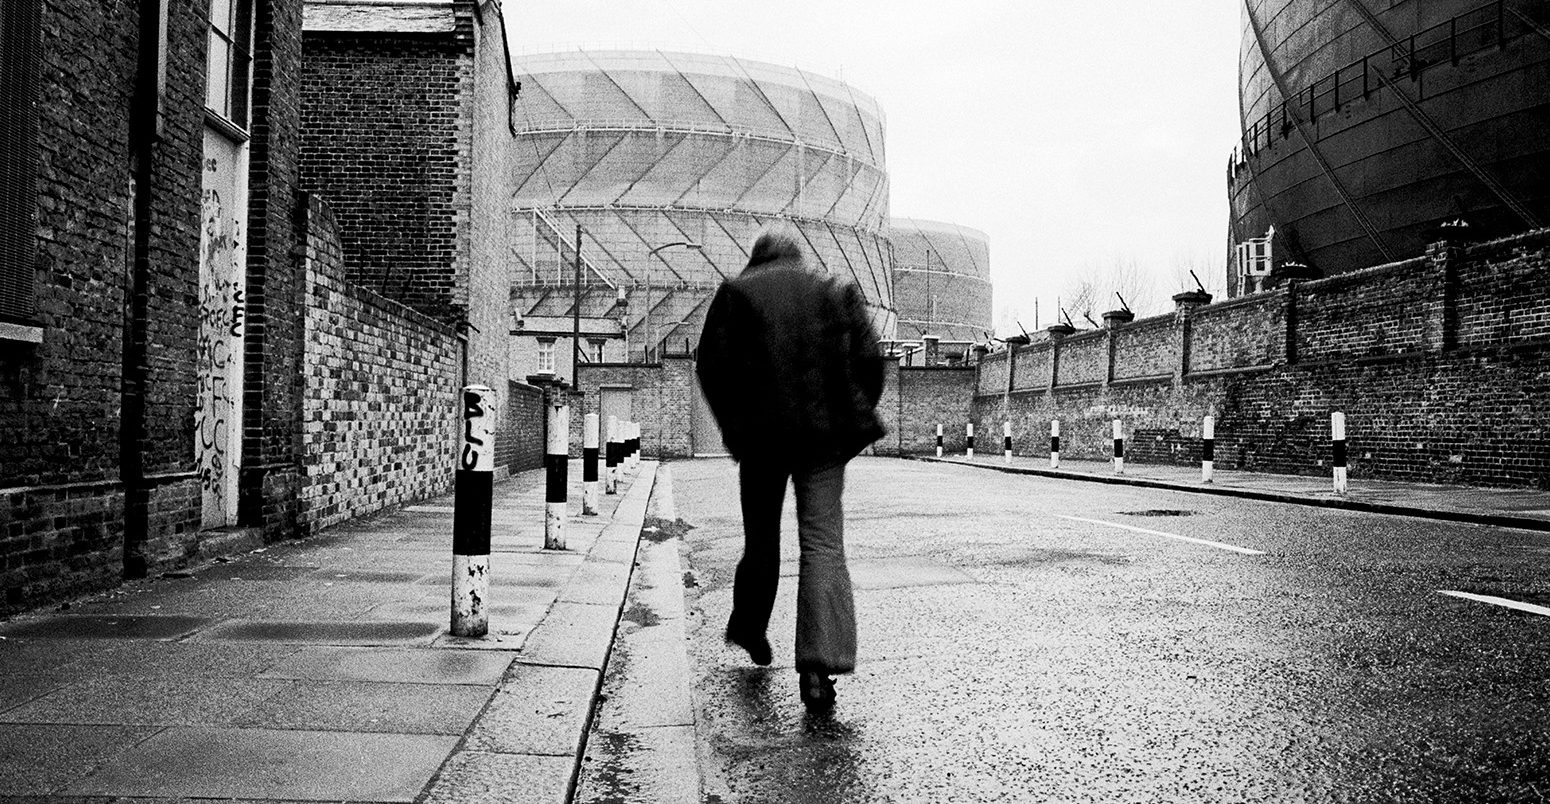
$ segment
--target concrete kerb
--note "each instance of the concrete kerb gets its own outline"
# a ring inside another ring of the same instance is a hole
[[[658,464],[643,461],[608,524],[603,527],[543,621],[535,628],[489,702],[428,787],[422,802],[527,801],[569,802],[574,795],[587,735],[596,714],[603,676],[622,612]],[[519,765],[524,773],[508,772]]]
[[[1418,507],[1333,496],[1311,496],[1214,484],[1190,484],[1122,475],[1101,475],[1035,467],[1022,467],[973,462],[952,458],[937,458],[930,456],[902,456],[907,459],[985,469],[1007,473],[1042,476],[1061,479],[1161,489],[1344,510],[1541,531],[1550,531],[1550,521],[1513,516],[1508,514],[1492,514]]]
[[[693,676],[688,651],[682,566],[679,553],[684,543],[676,519],[670,471],[661,468],[658,473],[646,518],[656,526],[643,530],[636,570],[631,579],[626,606],[603,679],[603,694],[586,745],[576,792],[577,804],[603,804],[622,801],[648,801],[666,804],[698,804],[702,796],[695,735],[695,715],[690,680]]]

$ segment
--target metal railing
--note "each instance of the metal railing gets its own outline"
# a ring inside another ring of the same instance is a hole
[[[1415,82],[1426,69],[1445,63],[1456,65],[1461,58],[1492,48],[1502,48],[1507,38],[1502,0],[1491,3],[1414,33],[1400,41],[1369,54],[1322,77],[1272,108],[1244,132],[1241,146],[1243,155],[1253,155],[1290,136],[1294,128],[1293,117],[1301,116],[1315,123],[1320,116],[1339,111],[1343,104],[1359,98],[1366,99],[1390,79],[1408,78]]]

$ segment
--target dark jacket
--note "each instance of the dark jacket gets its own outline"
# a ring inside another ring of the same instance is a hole
[[[748,267],[736,278],[723,283],[710,305],[699,343],[697,372],[705,397],[722,430],[725,445],[735,459],[777,462],[795,468],[812,468],[851,458],[886,432],[874,412],[883,384],[883,364],[861,293],[855,285],[806,270],[794,245],[783,248],[779,241],[770,249],[761,237]]]

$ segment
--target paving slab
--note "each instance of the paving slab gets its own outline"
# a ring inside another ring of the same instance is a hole
[[[72,683],[0,714],[0,723],[52,723],[142,725],[181,725],[230,723],[266,699],[286,689],[292,682],[273,680],[186,678],[93,678]]]
[[[603,668],[620,610],[620,599],[595,604],[572,602],[557,602],[541,624],[529,635],[523,648],[521,661],[528,663],[590,668],[599,671]]]
[[[485,752],[575,757],[590,713],[599,678],[598,672],[590,669],[517,664],[512,667],[506,679],[466,737],[465,750]]]
[[[221,644],[201,642],[163,642],[102,641],[94,643],[96,648],[55,671],[57,675],[73,681],[98,678],[175,679],[198,678],[251,678],[299,650],[296,646],[253,643],[245,644]]]
[[[311,730],[462,735],[490,697],[490,689],[482,686],[342,681],[303,681],[294,683],[283,694],[272,696],[233,721],[234,725]]]
[[[0,626],[0,635],[11,637],[80,639],[154,639],[173,640],[187,635],[211,623],[210,619],[184,616],[92,615],[83,616],[55,615],[22,619]]]
[[[427,644],[437,635],[442,626],[421,622],[300,622],[228,621],[199,633],[194,639],[229,641],[256,641],[298,644],[311,643],[372,646],[377,645]]]
[[[0,796],[40,796],[55,792],[95,770],[109,759],[157,733],[160,727],[44,724],[12,724],[0,729]]]
[[[454,802],[458,804],[568,804],[574,761],[574,757],[519,755],[469,751],[455,754],[443,768],[426,795],[425,802]]]
[[[559,595],[558,601],[587,603],[606,602],[617,599],[629,580],[631,572],[631,566],[622,562],[602,561],[588,561],[577,569]]]
[[[481,653],[460,651],[332,647],[307,647],[294,652],[262,674],[263,678],[382,682],[451,685],[467,684],[492,685],[500,680],[516,656],[514,652]]]
[[[230,728],[174,728],[165,730],[117,756],[97,772],[62,791],[68,794],[175,798],[179,797],[404,802],[412,802],[457,742],[453,736],[410,735]]]

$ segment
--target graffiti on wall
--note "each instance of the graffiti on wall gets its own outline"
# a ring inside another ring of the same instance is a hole
[[[207,132],[200,246],[200,296],[197,356],[199,368],[198,399],[194,420],[197,468],[202,490],[203,527],[219,527],[235,524],[236,479],[240,423],[242,343],[245,319],[245,278],[238,185],[240,153],[221,142],[211,143]]]

